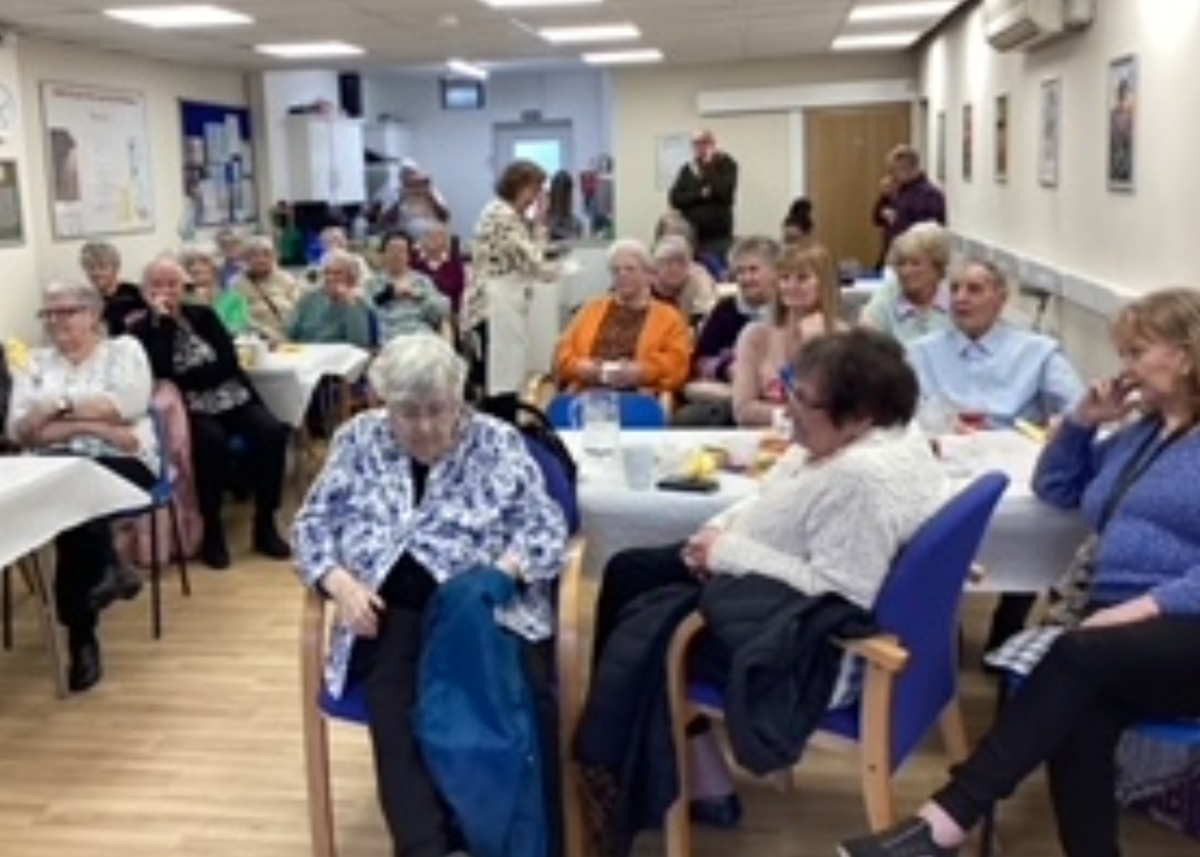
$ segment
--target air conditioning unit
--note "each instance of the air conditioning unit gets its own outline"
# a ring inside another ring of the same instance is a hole
[[[1061,36],[1066,32],[1067,23],[1064,13],[1064,0],[985,0],[983,7],[985,33],[989,44],[998,51],[1029,50],[1048,41]]]

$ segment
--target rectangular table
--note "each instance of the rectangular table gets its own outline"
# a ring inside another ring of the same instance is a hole
[[[58,533],[94,518],[146,507],[150,501],[148,493],[89,459],[80,457],[0,456],[0,518],[5,524],[0,530],[0,569],[16,565],[50,542]],[[35,563],[30,571],[57,690],[60,696],[65,696],[62,655],[57,632],[53,597],[40,563]]]
[[[283,422],[294,427],[301,427],[310,401],[321,379],[330,376],[353,382],[358,380],[370,359],[370,352],[347,343],[285,345],[269,353],[260,361],[245,370],[256,391],[273,414]]]
[[[989,573],[971,587],[974,592],[1041,592],[1059,577],[1086,532],[1078,514],[1054,508],[1035,498],[1030,487],[1030,479],[1040,447],[1017,432],[981,432],[944,439],[944,463],[952,483],[960,487],[976,474],[995,469],[1010,475],[1011,483],[994,516],[979,557]],[[564,431],[563,438],[582,465],[579,495],[586,546],[584,569],[588,574],[599,574],[610,557],[620,549],[660,545],[684,539],[715,514],[756,490],[754,478],[722,472],[719,490],[710,494],[669,493],[657,490],[634,491],[626,486],[619,457],[600,463],[583,457],[578,432]],[[673,457],[698,446],[723,446],[740,433],[736,430],[718,431],[647,430],[623,432],[622,442],[654,444],[662,457]]]

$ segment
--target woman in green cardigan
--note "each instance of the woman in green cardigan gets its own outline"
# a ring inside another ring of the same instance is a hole
[[[215,244],[203,243],[186,246],[181,255],[181,262],[189,278],[188,291],[190,302],[209,306],[214,310],[229,333],[235,337],[248,332],[253,328],[246,298],[237,291],[223,289],[221,283],[221,266],[223,258]]]

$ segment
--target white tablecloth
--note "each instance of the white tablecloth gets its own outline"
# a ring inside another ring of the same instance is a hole
[[[330,344],[301,344],[270,352],[265,358],[245,371],[266,405],[278,419],[292,426],[300,426],[317,385],[323,376],[340,377],[352,382],[359,378],[370,358],[369,352],[356,346],[343,343]]]
[[[973,589],[979,591],[1040,591],[1059,577],[1085,532],[1077,515],[1044,504],[1033,495],[1029,484],[1039,447],[1016,432],[984,432],[943,439],[943,448],[948,475],[957,486],[963,485],[973,476],[988,470],[1000,470],[1010,475],[1011,483],[996,512],[979,558],[989,572]],[[585,572],[598,575],[611,555],[625,548],[661,545],[686,538],[711,516],[754,490],[755,480],[735,474],[721,474],[719,491],[707,495],[657,491],[635,491],[626,487],[619,457],[600,464],[581,455],[578,432],[566,431],[562,435],[581,464],[580,503],[586,541]],[[621,439],[626,443],[652,443],[669,458],[685,449],[703,445],[721,446],[738,433],[731,431],[626,431]]]
[[[150,499],[146,492],[89,459],[70,457],[17,456],[0,458],[0,554],[0,566],[5,566],[47,543],[64,530],[97,517],[147,505]]]

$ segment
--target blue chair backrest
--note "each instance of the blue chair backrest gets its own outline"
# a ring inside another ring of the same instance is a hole
[[[945,503],[941,509],[921,527],[896,558],[873,607],[879,625],[885,632],[895,634],[911,656],[907,667],[898,677],[892,716],[892,768],[897,767],[922,740],[943,709],[957,693],[959,606],[967,579],[997,503],[1010,482],[1003,473],[985,473]]]
[[[619,398],[621,427],[629,429],[654,429],[667,427],[667,412],[657,397],[649,394],[636,392],[621,392]],[[547,415],[552,425],[561,429],[570,429],[578,427],[574,424],[572,410],[573,404],[577,397],[573,394],[560,393],[551,400],[547,409]]]

